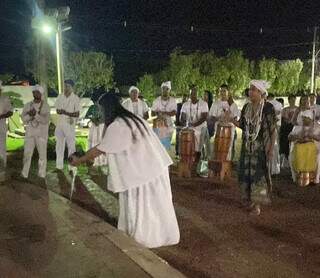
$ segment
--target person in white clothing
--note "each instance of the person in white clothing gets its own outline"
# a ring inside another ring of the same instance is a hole
[[[7,126],[6,119],[12,116],[13,112],[13,109],[9,97],[3,95],[2,92],[2,81],[0,81],[0,182],[3,182],[5,179],[5,170],[7,161],[6,146],[7,130]]]
[[[152,112],[152,116],[156,116],[159,118],[163,118],[165,121],[167,128],[166,137],[164,138],[159,137],[161,141],[166,148],[167,149],[171,148],[170,147],[171,140],[174,129],[174,123],[172,118],[176,115],[177,108],[177,104],[175,98],[170,96],[171,86],[171,81],[167,81],[162,83],[161,88],[161,96],[160,96],[154,100],[151,110]]]
[[[131,86],[129,90],[129,92],[130,98],[126,99],[122,104],[124,108],[128,110],[132,113],[146,120],[149,118],[148,112],[149,110],[148,106],[144,100],[139,99],[140,89],[134,86]]]
[[[58,116],[57,125],[55,130],[56,142],[56,168],[62,171],[64,163],[64,158],[65,144],[67,144],[68,152],[69,155],[73,154],[76,150],[75,143],[75,127],[76,121],[79,116],[80,110],[80,99],[74,92],[74,82],[71,80],[66,80],[64,84],[64,93],[58,96],[56,101],[55,106]]]
[[[319,124],[313,122],[314,120],[314,111],[310,110],[305,110],[299,113],[302,121],[302,125],[295,126],[289,135],[288,138],[291,143],[290,148],[289,160],[292,176],[293,181],[296,182],[296,177],[297,179],[296,173],[293,166],[294,162],[294,158],[293,151],[295,144],[301,142],[314,142],[316,146],[317,150],[316,163],[317,164],[316,169],[316,173],[314,183],[319,185],[320,181],[320,128]],[[310,159],[310,157],[301,157],[297,159]]]
[[[118,228],[126,233],[144,246],[150,248],[154,248],[167,245],[178,244],[180,237],[179,229],[173,204],[168,167],[173,163],[171,159],[155,134],[146,121],[136,116],[121,105],[119,97],[112,93],[107,93],[98,101],[103,110],[106,128],[104,136],[101,144],[93,148],[80,158],[73,155],[69,160],[72,166],[77,166],[102,154],[107,154],[110,171],[108,177],[108,189],[119,194],[119,203],[120,209],[118,223]]]
[[[234,148],[236,137],[236,129],[232,121],[240,119],[240,111],[237,105],[233,100],[230,94],[228,86],[226,84],[222,84],[219,89],[220,99],[213,103],[209,112],[209,120],[215,122],[215,130],[217,130],[217,126],[219,122],[230,124],[232,127],[232,141],[230,145],[228,154],[227,159],[232,160],[233,158]]]
[[[102,118],[102,114],[99,107],[98,102],[100,98],[104,92],[101,88],[96,88],[92,94],[91,99],[93,103],[89,108],[86,114],[85,118],[87,118],[91,121],[89,130],[88,139],[88,148],[90,149],[96,146],[101,143],[103,137],[104,123]],[[104,170],[106,165],[107,165],[107,159],[105,155],[102,155],[98,157],[93,161],[93,167],[96,167],[101,170]],[[89,165],[89,172],[93,169]]]
[[[207,125],[208,109],[209,111],[207,102],[203,101],[204,100],[198,98],[197,87],[193,86],[190,91],[190,100],[184,103],[181,110],[180,121],[183,126],[190,127],[194,130],[195,134],[195,150],[197,153],[197,158],[199,159],[202,148],[204,144],[205,135],[207,134]]]
[[[320,105],[316,104],[316,95],[314,94],[310,94],[309,96],[310,108],[313,112],[313,117],[314,119],[312,120],[316,121],[319,121],[320,119]]]
[[[23,178],[28,178],[31,162],[35,147],[36,147],[39,155],[38,168],[38,176],[41,178],[45,178],[46,174],[47,158],[47,149],[48,133],[50,114],[50,110],[49,106],[44,99],[44,90],[41,86],[37,85],[33,89],[33,96],[34,100],[28,103],[24,106],[23,111],[21,117],[24,124],[26,132],[25,137],[24,149],[23,168],[21,174]]]

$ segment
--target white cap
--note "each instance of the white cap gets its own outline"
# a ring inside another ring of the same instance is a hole
[[[270,87],[271,86],[269,82],[264,80],[251,80],[250,85],[250,86],[252,85],[258,89],[258,90],[262,92],[263,95],[268,95],[268,92],[267,91]]]
[[[129,95],[132,91],[136,90],[138,93],[139,95],[140,91],[139,88],[135,86],[131,86],[129,89]]]
[[[166,87],[170,90],[171,90],[171,81],[165,81],[167,82],[163,82],[161,85],[161,88]]]
[[[44,92],[44,88],[41,86],[37,84],[38,85],[33,86],[32,92],[33,91],[37,91],[41,93],[43,96]]]

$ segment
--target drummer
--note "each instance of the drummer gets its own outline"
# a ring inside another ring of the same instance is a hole
[[[293,168],[293,149],[295,144],[301,142],[305,142],[312,141],[316,144],[317,150],[317,168],[315,178],[315,184],[320,184],[320,128],[319,124],[313,122],[314,118],[313,111],[311,110],[306,110],[299,113],[302,121],[302,125],[295,126],[292,131],[289,135],[288,138],[291,143],[290,150],[289,159],[291,170],[292,176],[294,183],[296,180],[296,174]],[[309,159],[307,156],[305,159]]]
[[[195,133],[195,146],[196,156],[197,160],[199,160],[202,147],[203,147],[207,133],[207,121],[208,113],[208,104],[203,100],[198,98],[198,94],[196,86],[193,85],[190,90],[190,100],[184,103],[181,110],[180,121],[183,126],[189,127],[193,129]]]
[[[215,131],[217,129],[217,125],[220,121],[220,123],[228,124],[232,125],[232,141],[230,145],[230,149],[228,155],[228,160],[232,160],[233,156],[233,152],[235,140],[235,127],[231,120],[238,120],[240,117],[240,111],[237,106],[237,105],[233,100],[230,94],[229,90],[228,85],[224,84],[219,88],[220,99],[214,102],[209,112],[209,118],[216,123]]]
[[[162,118],[165,120],[166,128],[167,128],[167,132],[166,132],[168,140],[160,140],[163,144],[167,150],[170,149],[170,144],[172,136],[174,130],[174,126],[172,116],[173,118],[176,114],[177,108],[177,104],[175,98],[170,96],[171,86],[171,81],[167,81],[162,83],[161,88],[161,96],[160,96],[154,100],[151,110],[152,112],[152,116],[157,116],[159,119]],[[164,139],[162,138],[158,137],[161,139]]]

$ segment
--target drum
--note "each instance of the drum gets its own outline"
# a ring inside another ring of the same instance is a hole
[[[181,161],[188,162],[194,162],[195,156],[195,139],[194,130],[190,129],[186,128],[188,129],[182,129],[180,132],[179,137],[179,141],[180,147],[179,145],[179,150]]]
[[[227,161],[227,159],[231,143],[232,143],[232,126],[230,125],[219,123],[217,127],[216,135],[215,136],[214,145],[213,160],[218,161]]]
[[[153,129],[154,131],[157,135],[164,147],[168,150],[170,150],[171,145],[172,133],[171,129],[169,128],[168,127],[165,119],[161,117],[159,117],[153,120]]]
[[[154,129],[158,128],[162,128],[168,126],[166,125],[166,121],[165,119],[161,117],[158,117],[154,119],[153,122],[153,127]]]
[[[178,176],[180,177],[184,177],[191,178],[194,173],[196,169],[196,165],[195,148],[195,139],[194,130],[186,128],[180,131],[179,136],[179,146],[180,160],[178,164]]]
[[[297,181],[300,186],[306,186],[310,184],[310,183],[314,181],[317,164],[317,148],[314,142],[307,142],[305,143],[295,143],[293,150],[293,168],[296,173],[297,177]]]

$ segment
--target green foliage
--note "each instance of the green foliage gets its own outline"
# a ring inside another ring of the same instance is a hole
[[[17,93],[10,91],[6,92],[4,92],[3,95],[5,95],[9,97],[12,105],[15,108],[23,108],[24,106],[22,98],[21,100],[21,95]]]
[[[149,74],[146,74],[139,78],[139,80],[136,85],[140,90],[142,95],[145,99],[149,105],[151,105],[153,100],[154,100],[156,93],[157,87],[154,81],[153,76]]]
[[[278,67],[277,69],[278,64],[276,59],[266,59],[264,58],[258,62],[257,74],[256,77],[257,79],[261,79],[269,81],[272,84],[274,84],[274,82],[277,76],[278,72]]]
[[[99,52],[73,52],[68,55],[68,58],[65,64],[65,77],[69,78],[74,80],[76,84],[76,89],[79,95],[82,95],[86,92],[90,91],[96,87],[103,87],[108,88],[113,87],[114,83],[113,78],[113,74],[114,64],[111,58],[109,58],[106,54]]]
[[[14,74],[8,73],[4,73],[6,74],[0,74],[0,79],[3,83],[4,84],[8,83],[12,81],[13,81],[14,77]]]

